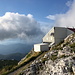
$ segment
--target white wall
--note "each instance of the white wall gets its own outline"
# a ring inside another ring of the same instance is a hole
[[[55,35],[54,33],[55,40],[55,44],[56,44],[60,42],[63,40],[65,40],[63,39],[67,37],[67,29],[63,27],[55,27],[55,31],[54,29]]]
[[[36,52],[40,52],[40,45],[36,44],[34,44],[34,51]]]
[[[37,52],[44,51],[48,51],[49,49],[48,44],[34,44],[34,51]]]
[[[55,42],[54,38],[55,37],[50,34],[53,33],[54,33],[54,26],[43,38],[43,42]]]

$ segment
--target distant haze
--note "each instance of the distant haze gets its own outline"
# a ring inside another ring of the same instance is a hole
[[[26,45],[28,44],[13,44],[9,45],[0,45],[0,54],[4,54],[5,55],[13,53],[21,53],[25,54],[29,52],[33,47],[33,45],[32,44],[28,45],[30,44]]]

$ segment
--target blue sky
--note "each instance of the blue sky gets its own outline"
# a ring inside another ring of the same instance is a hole
[[[6,43],[4,44],[11,43],[16,43],[14,42],[19,43],[19,42],[22,43],[35,43],[43,41],[41,40],[44,35],[48,32],[51,27],[56,26],[70,26],[70,25],[74,26],[75,24],[75,22],[73,20],[75,19],[74,15],[75,11],[74,12],[75,8],[75,0],[0,0],[0,41],[1,41],[0,43]],[[65,21],[66,19],[66,23]]]
[[[52,15],[55,14],[64,13],[68,10],[68,6],[67,8],[66,3],[68,0],[55,0],[57,1],[53,0],[0,0],[0,16],[4,15],[6,12],[16,12],[14,13],[18,12],[20,14],[32,14],[36,20],[41,21],[50,21],[44,18],[46,17],[46,16],[50,14]]]

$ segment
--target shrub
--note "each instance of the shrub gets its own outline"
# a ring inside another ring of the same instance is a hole
[[[71,48],[75,48],[75,43],[74,43],[70,45]]]
[[[65,42],[67,43],[63,44],[63,48],[64,47],[69,44],[69,42]]]
[[[49,58],[53,61],[57,59],[57,55],[53,55]]]

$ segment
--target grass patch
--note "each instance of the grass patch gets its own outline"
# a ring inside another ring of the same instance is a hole
[[[64,49],[60,46],[55,46],[50,50],[62,50]]]
[[[55,61],[57,59],[57,55],[53,55],[49,58],[53,61]]]
[[[68,46],[72,47],[70,48],[75,48],[75,43],[72,44]]]
[[[55,45],[50,49],[52,50],[62,50],[63,48],[62,49],[61,45],[64,41],[64,40],[59,43]]]

